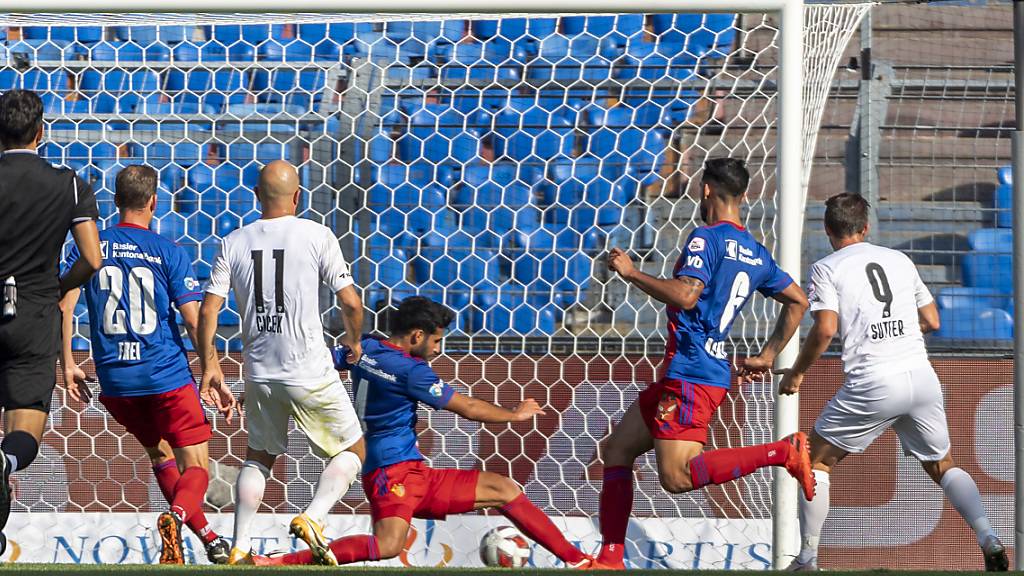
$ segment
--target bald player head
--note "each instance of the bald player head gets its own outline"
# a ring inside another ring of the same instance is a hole
[[[287,215],[295,215],[301,191],[297,171],[294,165],[284,160],[275,160],[264,166],[260,173],[256,194],[262,206],[262,213],[264,218],[272,218]]]

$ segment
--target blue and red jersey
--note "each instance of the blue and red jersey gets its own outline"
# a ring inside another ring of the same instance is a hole
[[[346,361],[347,348],[334,349],[335,366],[340,370],[348,370],[351,376],[357,414],[363,425],[366,454],[363,466],[364,475],[378,468],[406,461],[424,460],[418,448],[416,431],[418,403],[422,402],[434,409],[444,409],[455,393],[448,384],[442,381],[423,359],[414,358],[383,340],[366,336],[362,341],[363,355],[355,366]]]
[[[714,225],[697,228],[689,237],[674,270],[674,277],[692,277],[704,282],[704,289],[695,307],[688,311],[671,306],[667,306],[668,340],[663,368],[663,377],[729,389],[731,378],[729,355],[725,348],[731,326],[755,290],[766,296],[772,296],[784,290],[793,282],[790,276],[779,268],[768,250],[744,228],[726,221]]]
[[[112,397],[127,397],[160,394],[179,388],[194,381],[172,307],[201,300],[200,286],[194,275],[189,254],[174,242],[140,226],[121,224],[100,232],[99,237],[103,261],[101,269],[82,288],[89,313],[92,353],[102,394]],[[64,267],[69,268],[79,257],[78,249],[72,248]]]

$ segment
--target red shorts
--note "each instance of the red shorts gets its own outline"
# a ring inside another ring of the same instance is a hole
[[[167,440],[173,449],[202,443],[208,441],[212,434],[210,425],[200,404],[196,383],[189,383],[177,389],[159,394],[130,397],[112,397],[100,395],[99,399],[116,421],[125,427],[143,446],[148,448],[157,446],[162,438]]]
[[[707,442],[707,428],[714,413],[727,394],[726,388],[697,384],[676,379],[663,378],[640,393],[638,403],[645,422],[653,438],[658,439],[691,441],[703,443]]]
[[[372,518],[374,522],[384,518],[399,517],[407,521],[414,518],[443,520],[447,515],[465,513],[474,510],[476,487],[479,475],[478,470],[436,469],[428,467],[423,461],[407,461],[377,469],[363,476],[363,487],[371,507]]]

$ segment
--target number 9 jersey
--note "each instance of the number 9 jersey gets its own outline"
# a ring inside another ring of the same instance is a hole
[[[180,388],[193,380],[172,306],[200,300],[199,284],[192,271],[190,255],[181,247],[151,230],[123,223],[100,232],[99,237],[103,261],[102,267],[83,287],[90,318],[92,353],[103,396],[126,397],[159,394]],[[68,270],[79,257],[76,247],[72,247],[64,265]]]
[[[721,222],[714,225],[697,228],[690,236],[674,269],[674,278],[689,277],[700,280],[705,286],[695,307],[688,311],[671,306],[667,306],[668,326],[668,340],[663,368],[665,378],[729,389],[731,378],[729,353],[725,348],[731,326],[755,290],[767,296],[772,296],[784,290],[793,282],[790,276],[778,268],[769,251],[744,228],[728,222]]]
[[[899,251],[863,242],[844,247],[821,259],[812,266],[808,297],[811,313],[828,309],[839,315],[839,333],[842,340],[844,370],[849,382],[857,382],[878,375],[884,376],[928,365],[927,352],[919,322],[918,309],[933,302],[933,297],[922,281],[915,265],[907,255]]]

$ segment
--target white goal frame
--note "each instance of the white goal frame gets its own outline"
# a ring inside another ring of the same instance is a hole
[[[776,177],[778,205],[776,229],[778,263],[797,283],[801,282],[801,256],[807,177],[803,172],[803,56],[804,0],[600,0],[566,0],[553,4],[548,0],[376,0],[372,2],[317,0],[290,0],[284,5],[278,0],[91,0],[85,5],[79,0],[26,0],[17,6],[17,13],[61,12],[122,13],[298,13],[406,14],[477,13],[529,14],[558,13],[598,14],[605,13],[752,12],[774,14],[778,19],[779,39],[777,153]],[[773,499],[773,563],[777,570],[799,552],[798,495],[796,481],[776,468]],[[799,430],[799,404],[797,395],[775,397],[774,436],[779,438]],[[790,367],[796,356],[800,338],[794,337],[777,357],[777,367]]]

